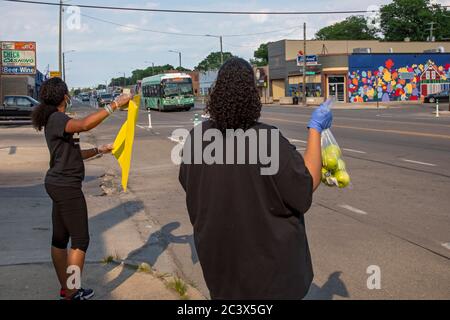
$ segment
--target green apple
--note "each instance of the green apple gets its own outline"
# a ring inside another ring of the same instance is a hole
[[[344,188],[349,185],[350,181],[350,177],[346,171],[338,171],[335,173],[335,177],[338,183],[338,187],[340,188]]]
[[[346,169],[346,165],[343,159],[338,159],[337,166],[337,170],[340,171],[345,171]]]
[[[329,171],[333,171],[337,169],[338,163],[338,157],[334,154],[329,153],[325,153],[325,155],[323,159],[322,160],[324,165]]]
[[[325,183],[328,176],[330,176],[330,173],[326,168],[322,167],[321,172],[321,181]]]
[[[329,144],[325,149],[325,154],[332,154],[336,156],[338,158],[340,158],[342,154],[341,150],[338,146],[334,144]]]

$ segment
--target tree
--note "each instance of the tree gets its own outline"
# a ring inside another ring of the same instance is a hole
[[[220,68],[221,64],[221,53],[219,52],[212,52],[194,68],[196,69],[194,70],[202,71],[215,70]],[[232,53],[228,52],[224,52],[223,55],[223,60],[224,62],[233,57]]]
[[[367,20],[364,16],[350,16],[344,20],[323,28],[318,31],[315,36],[317,40],[372,40],[377,39],[377,31],[373,28],[369,28]]]
[[[97,90],[102,90],[106,89],[106,85],[100,84],[99,84],[96,89]]]
[[[254,51],[254,59],[251,59],[250,62],[253,65],[260,67],[268,65],[268,43],[262,43],[256,51]]]
[[[390,4],[382,6],[380,10],[380,27],[386,41],[403,41],[406,37],[413,41],[426,41],[429,35],[430,22],[434,22],[434,30],[433,35],[437,41],[450,38],[450,23],[449,12],[439,4],[431,4],[430,0],[393,0]]]
[[[176,70],[182,72],[188,72],[192,71],[192,70],[182,67],[177,67]]]

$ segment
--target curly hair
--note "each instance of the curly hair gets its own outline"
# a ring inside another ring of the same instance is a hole
[[[225,62],[219,70],[217,79],[212,89],[205,111],[210,115],[210,119],[214,122],[218,129],[223,131],[226,129],[241,129],[246,130],[255,124],[260,117],[262,105],[255,81],[253,70],[250,64],[242,58],[231,58]]]
[[[40,132],[44,126],[45,127],[49,118],[51,114],[58,111],[58,107],[64,100],[65,96],[69,94],[68,88],[66,84],[62,79],[56,77],[47,80],[43,83],[39,93],[39,100],[40,104],[33,110],[32,117],[32,126]]]

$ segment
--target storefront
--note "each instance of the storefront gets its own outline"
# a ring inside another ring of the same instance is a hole
[[[5,95],[27,95],[33,97],[35,96],[36,88],[35,90],[36,82],[35,76],[36,74],[36,42],[20,42],[8,41],[6,42],[0,42],[0,54],[1,58],[0,63],[0,103],[2,103]]]
[[[412,100],[419,100],[424,94],[443,90],[449,87],[449,69],[450,61],[449,54],[444,52],[450,52],[450,42],[388,42],[372,40],[368,41],[330,41],[310,40],[306,42],[307,53],[306,84],[306,102],[313,104],[319,103],[328,98],[333,98],[339,102],[370,102],[379,99],[385,101]],[[303,41],[291,40],[282,40],[268,44],[269,58],[269,91],[274,101],[278,101],[285,97],[303,96],[303,66],[297,63],[297,58],[304,45]],[[317,63],[310,63],[309,58],[316,59]],[[425,49],[437,53],[424,53]]]

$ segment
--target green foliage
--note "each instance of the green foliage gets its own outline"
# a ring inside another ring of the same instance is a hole
[[[367,19],[363,16],[350,16],[344,20],[323,28],[318,31],[315,36],[317,40],[371,40],[378,39],[376,35],[377,31],[368,27]]]
[[[194,68],[196,69],[194,70],[202,71],[215,70],[221,67],[221,53],[219,52],[212,52]],[[224,62],[233,57],[232,53],[228,52],[224,52],[223,54],[223,58]]]
[[[450,12],[438,4],[431,4],[430,0],[393,0],[390,4],[382,6],[380,10],[381,26],[381,31],[387,41],[402,41],[406,38],[410,38],[411,41],[426,41],[429,34],[429,22],[434,22],[434,30],[433,34],[437,41],[450,38]]]
[[[175,291],[179,294],[182,299],[186,299],[187,297],[187,292],[188,288],[184,281],[181,278],[175,277],[167,283],[167,287]]]
[[[260,67],[268,65],[268,43],[262,43],[256,51],[254,51],[254,59],[251,59],[250,62],[253,65]]]
[[[105,257],[104,257],[102,261],[104,264],[108,264],[114,262],[114,257],[110,255]]]

